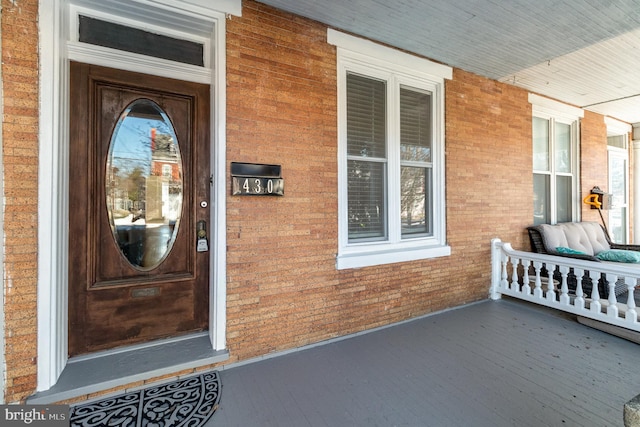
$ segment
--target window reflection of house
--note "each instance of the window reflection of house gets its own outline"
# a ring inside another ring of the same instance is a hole
[[[180,157],[176,142],[171,134],[158,133],[157,129],[151,128],[151,173],[147,179],[146,216],[146,221],[166,221],[173,222],[179,217],[181,205],[181,188]]]
[[[107,203],[111,222],[116,240],[123,254],[132,265],[145,268],[154,268],[163,258],[169,250],[181,210],[182,202],[181,161],[177,140],[166,116],[158,106],[147,100],[141,99],[132,104],[123,114],[123,118],[114,132],[107,167],[106,183],[107,187]]]

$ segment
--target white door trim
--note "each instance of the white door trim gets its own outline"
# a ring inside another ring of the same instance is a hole
[[[622,206],[615,206],[607,211],[607,222],[609,229],[609,233],[613,239],[613,226],[612,221],[613,209],[614,207],[618,209],[624,207],[625,214],[622,226],[623,226],[623,241],[618,241],[615,243],[620,243],[629,244],[629,174],[628,172],[629,158],[627,149],[621,149],[609,146],[607,150],[607,169],[608,173],[607,182],[607,188],[609,193],[613,193],[613,177],[611,165],[613,160],[617,159],[625,162],[624,179],[625,193],[623,196],[623,201]]]
[[[68,345],[68,241],[68,126],[69,60],[80,60],[98,65],[114,66],[107,55],[90,55],[85,47],[73,42],[70,34],[71,2],[85,7],[102,8],[107,11],[125,13],[131,8],[142,6],[169,20],[188,14],[190,19],[199,19],[201,24],[210,24],[209,56],[211,67],[207,70],[172,64],[173,78],[209,83],[211,87],[211,131],[213,181],[211,199],[213,204],[210,221],[212,233],[211,243],[210,312],[209,335],[213,350],[223,350],[226,345],[226,190],[225,172],[226,132],[226,66],[225,13],[188,5],[179,0],[129,0],[125,2],[117,0],[39,0],[40,50],[40,107],[38,209],[39,215],[38,238],[38,332],[37,391],[46,391],[56,383],[67,363]],[[138,55],[119,53],[127,59],[118,63],[131,71],[139,71],[143,62],[144,72],[161,74],[167,64],[153,65]],[[240,0],[226,2],[239,5]]]

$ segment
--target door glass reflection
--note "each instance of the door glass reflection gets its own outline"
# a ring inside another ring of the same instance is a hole
[[[110,223],[116,243],[123,255],[131,265],[140,270],[150,270],[156,268],[168,255],[175,239],[181,215],[183,198],[182,165],[177,138],[169,118],[159,105],[149,99],[139,99],[128,106],[122,113],[111,138],[106,168],[106,203]]]

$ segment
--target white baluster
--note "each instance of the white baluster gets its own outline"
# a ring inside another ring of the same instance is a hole
[[[507,278],[508,276],[507,269],[507,265],[509,258],[506,254],[502,253],[502,268],[500,286],[501,289],[508,289],[508,282]]]
[[[518,276],[518,267],[520,260],[517,258],[512,258],[512,279],[510,285],[510,289],[514,290],[515,291],[519,291]]]
[[[543,263],[535,261],[533,264],[534,265],[535,273],[535,283],[533,293],[534,297],[542,299],[543,297],[543,293],[541,288],[541,284],[540,271]]]
[[[635,287],[637,280],[633,278],[629,277],[625,277],[625,283],[627,287],[628,292],[627,305],[628,307],[625,313],[625,320],[630,323],[636,323],[638,314],[636,308],[634,293]]]
[[[547,289],[546,294],[545,296],[547,300],[551,301],[555,301],[556,299],[556,293],[554,287],[554,281],[553,277],[556,266],[552,264],[547,263],[547,270],[548,274]]]
[[[601,313],[601,308],[600,297],[598,287],[598,279],[591,277],[592,273],[594,276],[598,275],[591,272],[589,272],[589,277],[591,278],[592,286],[592,291],[590,296],[591,298],[590,307],[590,311],[597,313]]]
[[[606,274],[606,278],[609,290],[608,299],[608,304],[606,312],[609,317],[617,318],[619,310],[617,304],[617,300],[615,294],[615,286],[618,280],[618,276],[614,274]]]
[[[522,292],[527,295],[531,295],[531,288],[529,283],[530,279],[529,276],[529,268],[531,261],[529,260],[523,260],[523,283]]]
[[[569,271],[569,267],[565,266],[560,266],[559,269],[562,279],[560,291],[560,298],[559,300],[561,305],[570,305],[570,299],[568,293],[568,289],[567,278]]]
[[[583,289],[582,284],[582,278],[584,274],[584,270],[578,268],[574,268],[574,275],[575,273],[577,283],[576,288],[576,297],[574,301],[574,305],[576,308],[583,309],[585,308],[585,302]]]

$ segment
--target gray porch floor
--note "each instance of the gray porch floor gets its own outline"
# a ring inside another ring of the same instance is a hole
[[[623,404],[640,393],[640,346],[636,344],[577,323],[571,315],[505,298],[500,301],[487,301],[436,314],[344,340],[257,362],[221,370],[222,392],[220,406],[207,425],[217,427],[392,426],[510,426],[623,426]]]

